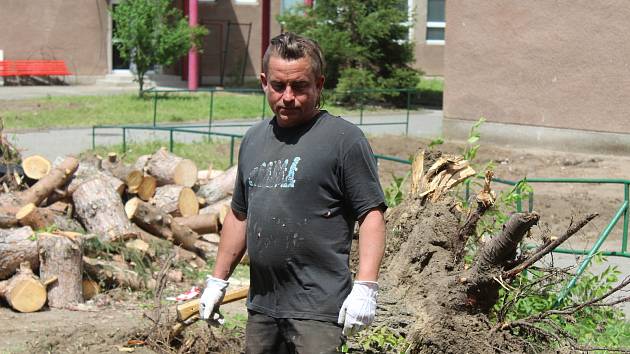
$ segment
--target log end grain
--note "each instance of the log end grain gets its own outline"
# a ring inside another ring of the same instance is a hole
[[[198,170],[194,162],[187,159],[183,159],[175,168],[173,179],[176,184],[181,185],[187,187],[192,187],[196,183],[198,174]]]
[[[7,300],[11,305],[11,307],[17,311],[25,313],[35,312],[41,309],[45,304],[47,296],[45,287],[38,280],[29,277],[21,279],[9,292],[7,295]]]

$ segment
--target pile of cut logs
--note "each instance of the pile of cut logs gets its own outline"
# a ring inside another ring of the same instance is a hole
[[[84,252],[86,243],[95,241],[105,245],[117,243],[148,256],[155,256],[156,247],[169,247],[175,253],[175,260],[199,269],[205,266],[205,261],[216,256],[221,223],[228,211],[236,174],[235,166],[225,171],[198,170],[193,162],[175,155],[163,148],[150,155],[141,156],[133,165],[122,162],[114,152],[104,158],[96,157],[80,161],[72,156],[57,160],[52,163],[39,156],[26,157],[21,163],[24,177],[15,176],[31,186],[13,191],[5,185],[0,195],[0,298],[13,309],[22,312],[39,311],[46,303],[53,308],[72,308],[99,290],[99,286],[118,286],[138,289],[154,286],[140,278],[123,258],[114,256],[109,259],[92,257]]]

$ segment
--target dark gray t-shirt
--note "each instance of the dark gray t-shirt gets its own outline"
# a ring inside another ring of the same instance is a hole
[[[251,284],[247,308],[277,318],[297,318],[336,321],[342,302],[351,290],[352,281],[349,269],[349,254],[355,221],[369,210],[377,207],[386,208],[372,151],[362,131],[351,123],[322,111],[305,125],[294,128],[280,128],[274,119],[262,121],[251,128],[243,139],[239,153],[238,172],[232,203],[232,209],[247,215],[247,246],[250,259]]]

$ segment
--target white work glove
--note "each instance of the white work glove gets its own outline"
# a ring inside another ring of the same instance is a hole
[[[210,276],[207,279],[206,286],[200,299],[199,308],[199,314],[202,320],[217,320],[213,317],[218,311],[218,309],[225,295],[229,283],[224,280]]]
[[[338,324],[343,324],[344,327],[342,333],[347,336],[351,336],[364,329],[371,324],[374,319],[376,310],[376,301],[378,290],[378,286],[377,282],[369,281],[354,281],[353,287],[350,293],[343,303],[338,318]]]

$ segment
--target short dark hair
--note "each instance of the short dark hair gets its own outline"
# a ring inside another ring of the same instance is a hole
[[[325,73],[325,62],[322,51],[318,43],[311,39],[289,32],[285,32],[271,39],[270,43],[263,57],[263,72],[268,75],[268,69],[269,61],[271,56],[277,56],[286,60],[295,60],[307,57],[311,63],[311,69],[317,79]]]

